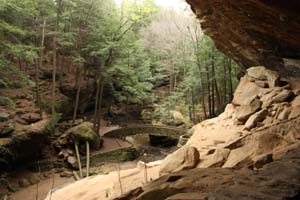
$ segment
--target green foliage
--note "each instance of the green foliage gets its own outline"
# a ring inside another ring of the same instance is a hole
[[[19,88],[27,86],[29,83],[29,79],[28,74],[12,66],[2,65],[0,63],[0,79],[3,84],[0,84],[2,87],[2,85],[7,88]]]
[[[0,79],[0,88],[8,88],[8,85],[4,80]]]
[[[10,109],[13,109],[14,107],[14,102],[11,98],[3,96],[0,96],[0,106],[4,106]]]
[[[59,113],[56,113],[52,114],[50,119],[47,123],[45,127],[44,132],[47,134],[51,134],[53,133],[61,118],[61,114]]]

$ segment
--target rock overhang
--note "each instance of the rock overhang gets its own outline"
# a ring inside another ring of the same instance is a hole
[[[246,0],[242,1],[238,0],[232,0],[228,1],[222,0],[185,0],[190,4],[192,9],[199,19],[202,28],[205,34],[209,35],[215,42],[217,48],[233,59],[244,68],[261,65],[265,66],[270,69],[278,71],[283,78],[290,80],[300,80],[300,1],[296,0],[285,1],[281,0],[274,1],[270,0]]]

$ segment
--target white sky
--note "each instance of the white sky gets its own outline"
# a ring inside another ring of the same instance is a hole
[[[176,9],[177,10],[184,9],[186,6],[187,5],[185,1],[179,0],[155,0],[156,4],[163,7],[171,7]]]
[[[155,0],[155,1],[158,6],[165,7],[173,8],[177,10],[182,10],[186,7],[187,3],[185,1],[181,0]],[[122,0],[115,0],[118,5],[120,5],[120,4]]]

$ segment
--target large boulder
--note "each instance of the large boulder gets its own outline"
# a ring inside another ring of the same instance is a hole
[[[231,168],[236,167],[234,168],[242,167],[253,164],[253,162],[250,156],[251,149],[247,146],[243,147],[242,147],[235,149],[231,150],[229,155],[226,161],[222,167],[225,168]]]
[[[268,90],[267,88],[263,88],[259,87],[254,83],[250,81],[249,80],[247,77],[242,77],[238,86],[236,90],[235,89],[234,97],[232,103],[232,104],[237,105],[248,105],[256,98],[262,93],[263,93]]]
[[[252,67],[247,69],[248,75],[256,79],[261,80],[267,80],[268,82],[269,87],[272,87],[279,86],[280,80],[279,81],[279,76],[278,72],[277,72],[270,70],[269,70],[262,66],[258,66],[256,67]]]
[[[27,113],[20,116],[21,119],[26,121],[26,122],[30,124],[33,123],[40,121],[42,119],[40,114],[36,113]]]
[[[173,111],[170,111],[171,117],[170,121],[168,123],[169,125],[180,126],[188,123],[187,119],[185,118],[181,112],[175,110],[171,110]]]
[[[99,135],[93,130],[93,124],[89,122],[83,122],[83,123],[68,129],[59,139],[58,141],[61,146],[64,147],[73,146],[75,142],[84,143],[86,142],[84,141],[89,141],[91,145],[92,148],[96,149],[100,147],[101,145],[101,139]]]
[[[188,169],[191,169],[196,167],[199,161],[200,155],[197,149],[196,148],[191,146],[185,145],[165,158],[160,167],[160,169],[159,173],[162,175],[180,171]]]
[[[211,156],[211,157],[199,163],[198,168],[203,168],[216,167],[220,167],[224,164],[228,157],[230,152],[230,150],[226,148],[218,148],[220,149],[216,149],[214,153]]]
[[[235,116],[238,121],[244,122],[253,114],[260,109],[262,104],[260,100],[256,98],[248,105],[241,105],[241,106],[237,108],[236,115],[237,116]]]

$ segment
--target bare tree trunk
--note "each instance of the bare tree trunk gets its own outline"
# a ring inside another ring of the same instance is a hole
[[[99,102],[98,113],[98,125],[97,129],[98,127],[97,133],[100,134],[101,121],[102,107],[103,92],[105,81],[104,82],[104,77],[103,77],[100,82],[101,83],[100,90]]]
[[[229,80],[229,88],[230,94],[229,92],[230,96],[230,102],[233,98],[233,88],[232,77],[232,73],[231,75],[232,71],[232,62],[230,58],[229,59],[228,66]]]
[[[223,59],[224,75],[224,80],[223,84],[224,90],[224,95],[223,99],[222,103],[223,101],[223,107],[227,102],[227,69],[225,57]]]
[[[97,119],[98,111],[99,98],[100,88],[100,74],[98,74],[96,80],[97,87],[96,92],[96,100],[94,110],[94,123],[93,125],[95,126],[93,126],[95,133],[98,129],[98,125],[97,127],[98,119],[97,121],[98,117]]]
[[[74,126],[75,122],[77,115],[78,108],[80,95],[81,85],[81,70],[78,66],[77,77],[77,88],[76,97],[74,109],[73,114],[73,119],[72,123]]]
[[[19,69],[22,70],[22,64],[21,59],[22,58],[18,57]]]
[[[212,55],[211,59],[212,63],[211,62],[212,67],[211,65],[212,69],[212,76],[211,80],[212,84],[212,115],[215,116],[215,93],[216,81],[215,66],[215,57],[214,52],[215,54],[214,48],[212,51]]]
[[[44,45],[45,31],[46,21],[44,20],[43,22],[41,38],[40,44],[40,48],[39,51],[40,57],[38,61],[38,63],[36,60],[35,71],[35,76],[36,88],[36,92],[37,104],[40,110],[40,115],[42,115],[41,104],[41,99],[39,89],[39,69],[41,69],[42,68],[43,58]]]
[[[221,101],[219,89],[218,84],[216,80],[215,81],[214,79],[215,83],[214,85],[215,85],[216,96],[217,102],[217,106],[218,112],[219,114],[222,109],[221,102]]]
[[[206,76],[207,82],[208,101],[208,105],[209,117],[212,117],[212,109],[211,98],[212,100],[211,95],[211,91],[210,80],[209,69],[207,64],[206,63],[205,61]]]
[[[77,158],[80,175],[81,180],[83,178],[82,167],[81,163],[80,156],[78,148],[78,142],[75,142],[75,150]]]
[[[89,141],[86,141],[86,177],[89,177],[90,161],[90,148]]]
[[[53,65],[52,82],[52,100],[51,111],[53,115],[55,112],[55,99],[56,81],[56,77],[57,59],[57,34],[59,30],[59,22],[60,14],[61,0],[57,0],[57,8],[56,19],[55,32],[53,40]]]

